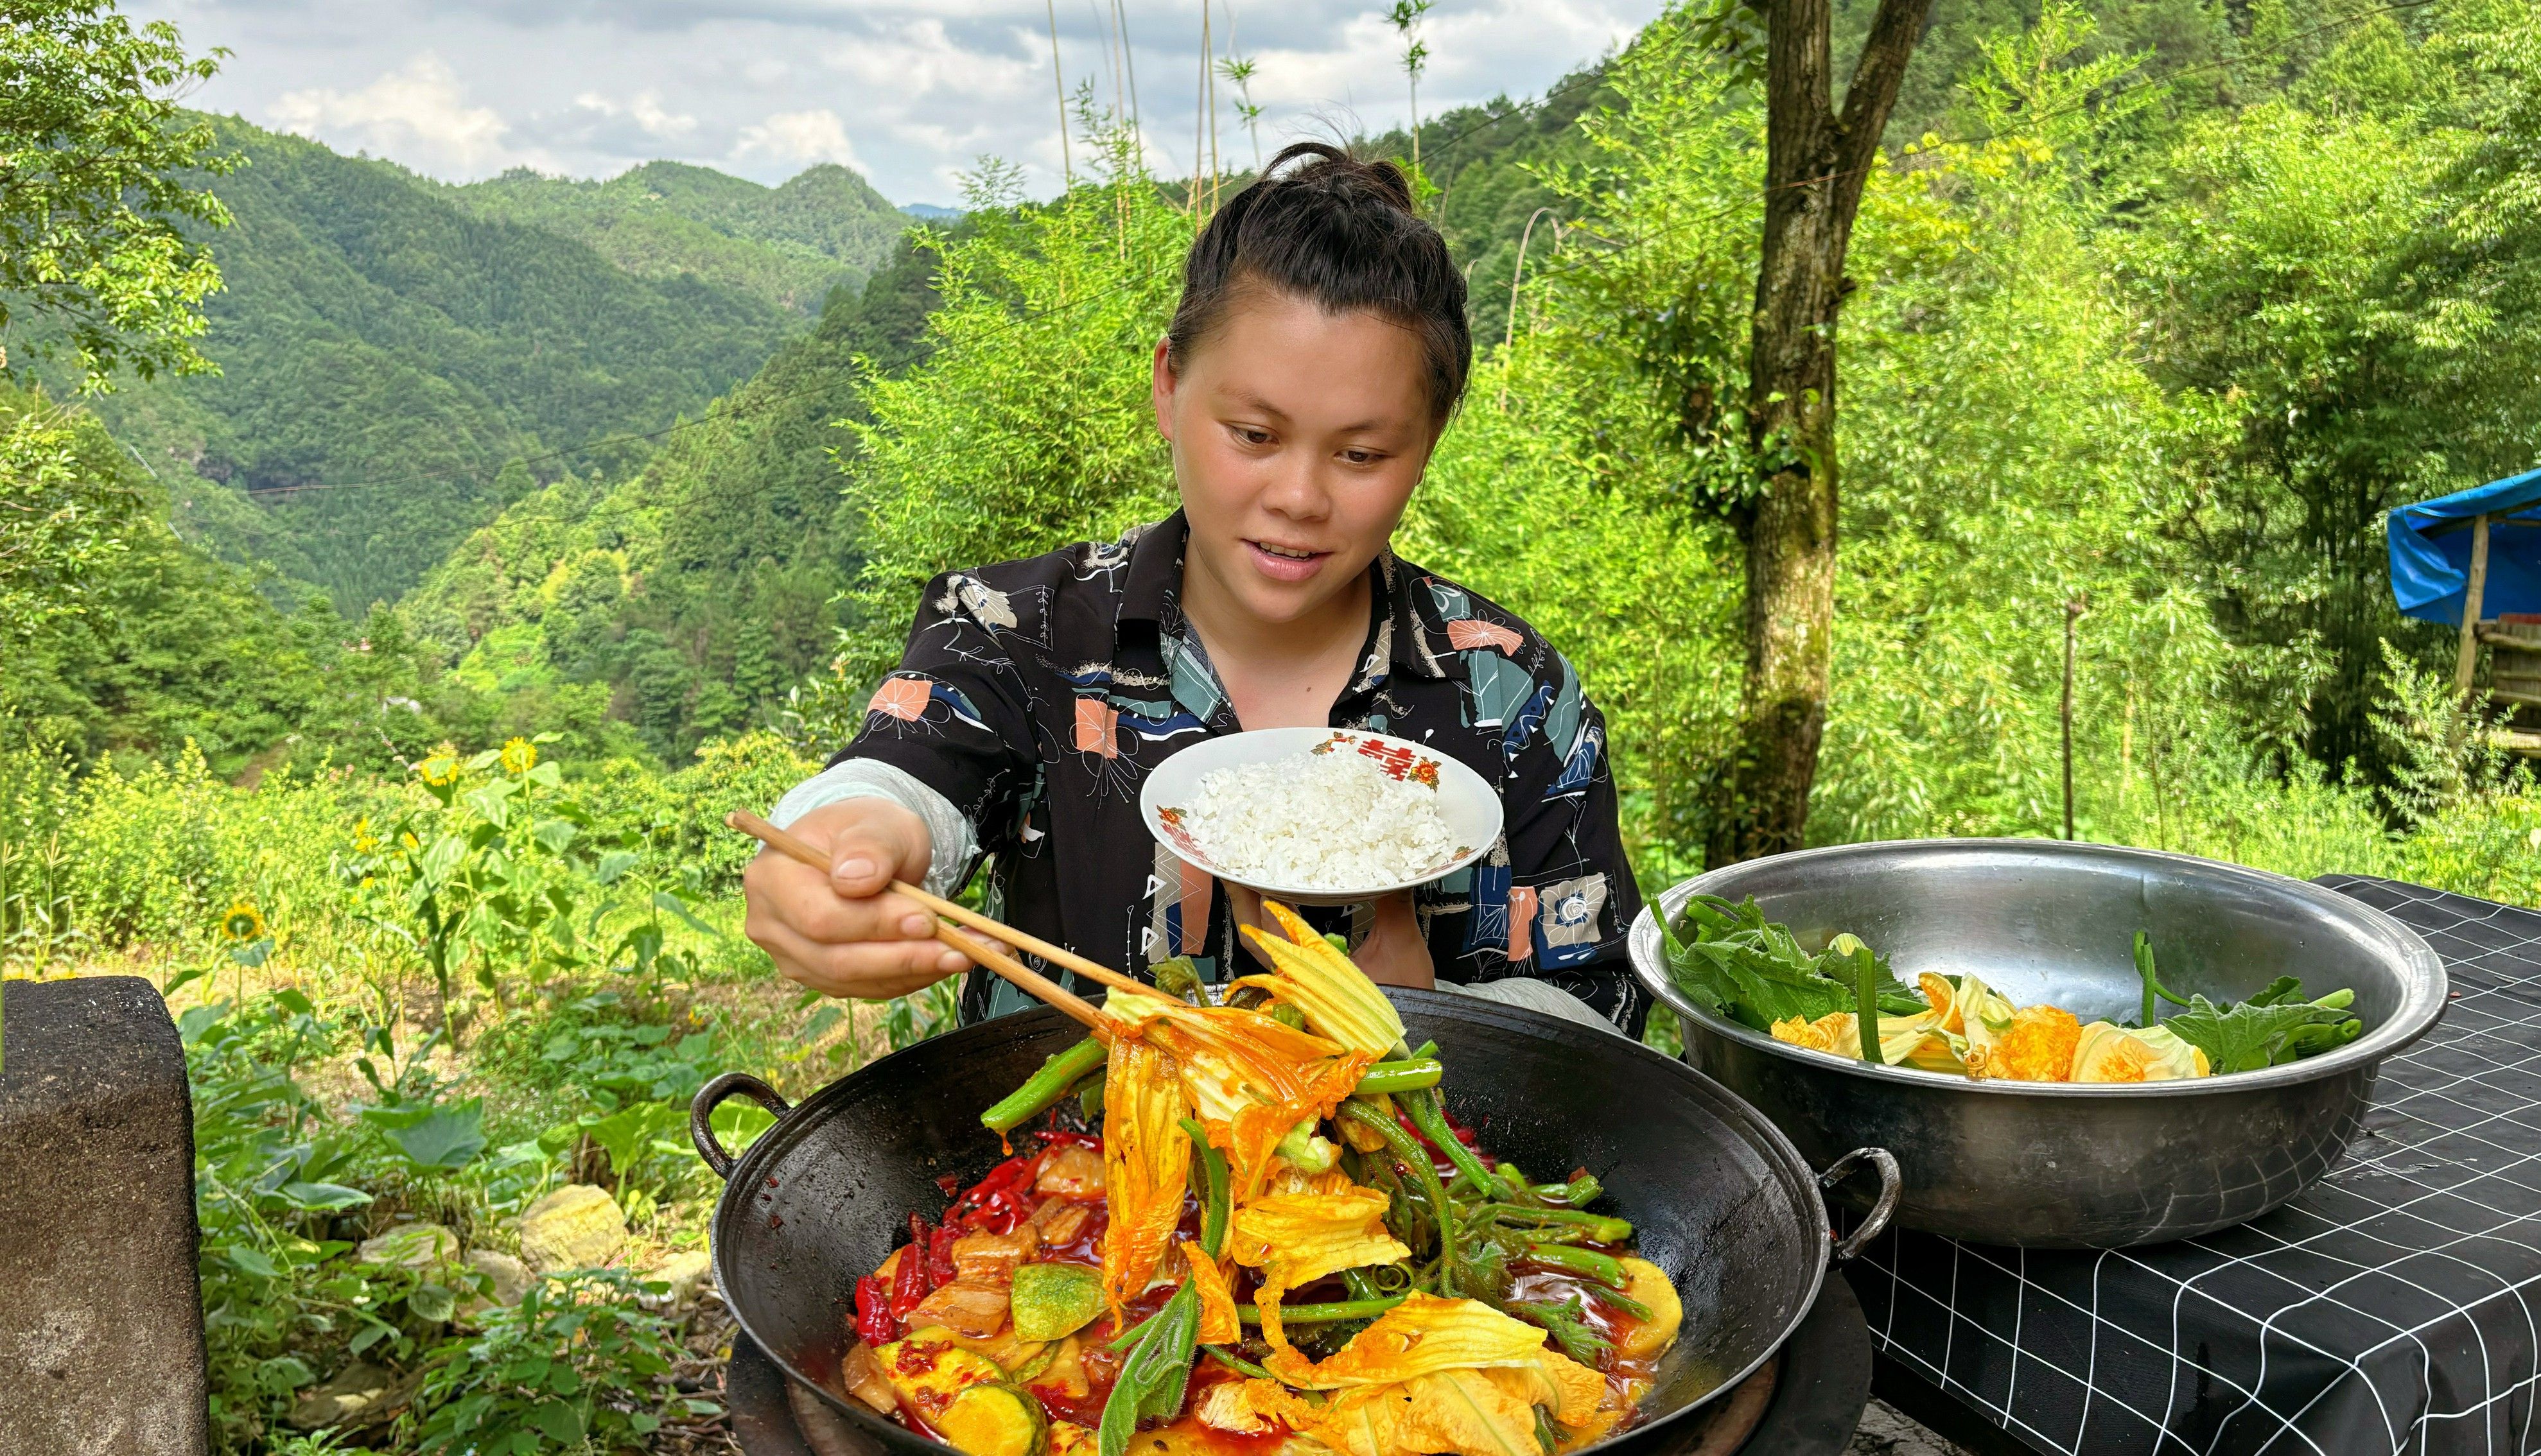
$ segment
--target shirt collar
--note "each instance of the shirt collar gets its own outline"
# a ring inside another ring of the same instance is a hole
[[[1371,630],[1381,623],[1390,639],[1389,659],[1394,668],[1415,677],[1462,679],[1461,662],[1453,652],[1438,649],[1446,639],[1445,629],[1431,620],[1434,605],[1425,589],[1425,576],[1402,563],[1388,547],[1371,565]],[[1120,628],[1133,622],[1179,632],[1183,626],[1178,597],[1190,528],[1186,514],[1179,510],[1162,521],[1139,530],[1131,541],[1116,618],[1116,644],[1124,636]]]

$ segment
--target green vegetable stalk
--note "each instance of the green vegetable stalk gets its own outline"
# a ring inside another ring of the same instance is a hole
[[[1578,1227],[1589,1241],[1608,1244],[1622,1243],[1633,1236],[1633,1225],[1624,1219],[1567,1208],[1534,1208],[1504,1203],[1483,1204],[1483,1210],[1513,1226],[1569,1225]]]
[[[1443,1076],[1443,1065],[1436,1057],[1416,1056],[1410,1058],[1373,1063],[1365,1069],[1355,1089],[1356,1095],[1394,1094],[1436,1086]]]
[[[1388,1115],[1372,1104],[1353,1098],[1343,1103],[1339,1114],[1379,1133],[1395,1156],[1416,1177],[1438,1226],[1441,1251],[1438,1294],[1456,1298],[1460,1285],[1454,1210],[1427,1152]]]
[[[1466,1146],[1450,1129],[1433,1089],[1407,1094],[1396,1099],[1424,1136],[1446,1154],[1462,1176],[1478,1191],[1489,1191],[1498,1185],[1474,1151]],[[1425,1155],[1420,1160],[1422,1168],[1431,1167]]]
[[[1203,1221],[1199,1242],[1204,1253],[1213,1259],[1221,1255],[1231,1216],[1230,1169],[1224,1154],[1208,1143],[1202,1127],[1197,1121],[1185,1119],[1180,1125],[1192,1139],[1203,1176]]]
[[[1879,1009],[1877,997],[1882,972],[1876,958],[1864,947],[1856,945],[1850,958],[1854,978],[1853,986],[1861,1049],[1865,1061],[1873,1065],[1885,1064],[1879,1039]]]
[[[1579,1275],[1619,1290],[1628,1286],[1630,1280],[1619,1260],[1603,1253],[1556,1244],[1529,1244],[1523,1256],[1532,1262]]]
[[[2133,943],[2133,959],[2142,986],[2140,1026],[2148,1029],[2156,1024],[2158,997],[2181,1007],[2190,1007],[2192,1002],[2169,991],[2157,979],[2154,956],[2147,933],[2140,929],[2135,933]]]
[[[1281,1305],[1280,1316],[1283,1325],[1330,1323],[1372,1318],[1403,1303],[1403,1295],[1316,1304]],[[1240,1321],[1249,1325],[1261,1324],[1261,1316],[1258,1306],[1251,1304],[1238,1304],[1237,1311]]]
[[[981,1124],[1002,1136],[1063,1098],[1080,1079],[1104,1064],[1107,1055],[1104,1045],[1091,1037],[1065,1051],[1052,1056],[1021,1086],[981,1114]]]

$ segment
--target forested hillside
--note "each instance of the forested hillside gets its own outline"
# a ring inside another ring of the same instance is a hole
[[[484,182],[450,188],[448,194],[481,216],[525,223],[586,244],[617,266],[644,278],[670,278],[686,274],[753,294],[786,309],[817,318],[834,287],[855,287],[889,258],[898,237],[911,222],[854,172],[833,163],[811,168],[774,188],[693,165],[657,160],[603,182],[552,178],[520,168]]]
[[[480,693],[547,695],[568,685],[606,685],[616,715],[634,724],[654,751],[676,763],[703,740],[764,722],[798,682],[829,660],[840,620],[834,599],[856,575],[856,522],[839,496],[836,452],[854,447],[840,420],[862,418],[859,366],[889,373],[914,361],[933,294],[934,252],[908,244],[857,292],[835,292],[813,331],[781,348],[758,375],[663,441],[659,453],[622,484],[567,477],[518,502],[463,542],[406,601],[401,615]]]
[[[535,484],[529,471],[499,472],[514,457],[540,457],[540,469],[625,473],[650,453],[646,442],[611,438],[660,429],[755,371],[799,324],[799,315],[746,288],[686,275],[643,277],[614,265],[587,245],[527,224],[482,216],[403,169],[221,118],[220,140],[248,162],[218,188],[237,222],[211,240],[227,288],[211,300],[203,348],[222,374],[129,385],[99,402],[99,415],[170,484],[180,527],[227,559],[267,561],[290,579],[322,587],[348,614],[399,596],[469,530]]]

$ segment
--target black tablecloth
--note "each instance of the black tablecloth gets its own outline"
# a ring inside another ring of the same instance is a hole
[[[2535,1351],[2541,1351],[2541,914],[2391,881],[2333,875],[2319,882],[2391,913],[2423,934],[2448,967],[2454,998],[2427,1038],[2385,1063],[2361,1132],[2337,1170],[2297,1199],[2250,1224],[2172,1244],[2112,1252],[2020,1251],[1904,1232],[1879,1240],[1851,1273],[1881,1353],[1895,1370],[1946,1395],[1955,1409],[2038,1451],[2086,1456],[2198,1453],[2541,1452]]]

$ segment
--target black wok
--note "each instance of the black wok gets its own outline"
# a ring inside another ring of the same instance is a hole
[[[1894,1161],[1882,1150],[1863,1150],[1828,1170],[1829,1181],[1866,1160],[1884,1182],[1873,1215],[1836,1249],[1818,1180],[1787,1140],[1756,1112],[1692,1067],[1596,1029],[1448,993],[1391,989],[1416,1043],[1434,1038],[1449,1071],[1442,1089],[1451,1114],[1481,1126],[1484,1146],[1546,1178],[1585,1165],[1610,1194],[1600,1205],[1634,1222],[1640,1251],[1674,1279],[1685,1305],[1684,1333],[1657,1369],[1644,1422],[1595,1449],[1655,1455],[1672,1450],[1671,1429],[1693,1429],[1683,1418],[1770,1358],[1811,1308],[1831,1256],[1847,1257],[1881,1227],[1898,1192]],[[852,1286],[905,1236],[909,1211],[936,1220],[950,1201],[936,1180],[972,1184],[1001,1158],[999,1139],[980,1126],[979,1115],[1083,1033],[1057,1012],[1043,1010],[967,1027],[885,1057],[834,1083],[794,1109],[757,1078],[729,1072],[707,1084],[692,1102],[691,1131],[700,1153],[728,1182],[711,1226],[715,1280],[744,1330],[795,1380],[820,1392],[877,1451],[921,1456],[947,1449],[880,1417],[842,1393],[838,1362],[851,1342]],[[779,1122],[736,1160],[716,1143],[707,1119],[718,1102],[745,1095],[776,1114]]]

